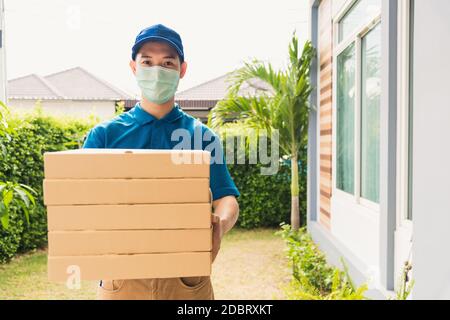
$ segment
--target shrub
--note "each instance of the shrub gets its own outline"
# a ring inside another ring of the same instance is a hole
[[[228,165],[232,177],[241,195],[238,200],[240,208],[239,218],[237,223],[239,227],[245,228],[270,227],[276,227],[282,222],[289,222],[290,216],[290,170],[288,166],[284,165],[280,168],[279,174],[265,176],[260,174],[260,169],[261,165],[252,165],[248,164],[242,165],[238,164]]]
[[[240,207],[240,214],[237,225],[244,228],[269,227],[278,227],[281,222],[290,222],[291,202],[291,169],[289,160],[279,160],[279,171],[273,175],[261,175],[261,168],[267,166],[260,163],[258,158],[258,164],[249,164],[249,141],[243,138],[247,138],[252,134],[250,129],[234,124],[227,124],[222,129],[217,131],[220,136],[224,146],[224,150],[228,149],[226,143],[229,139],[234,139],[234,152],[235,158],[232,164],[228,165],[230,173],[235,183],[241,194],[238,200]],[[306,149],[300,153],[299,164],[299,187],[300,195],[299,197],[301,220],[304,226],[306,219],[306,180],[307,175],[306,166]],[[245,164],[237,164],[238,147],[243,147],[245,158]],[[268,143],[267,150],[271,151],[271,141],[267,137]],[[243,144],[238,146],[238,142]],[[227,162],[232,162],[228,158]]]
[[[285,290],[288,299],[299,300],[358,300],[365,299],[364,294],[368,288],[366,284],[356,287],[351,279],[345,262],[342,260],[344,271],[338,269],[327,264],[325,256],[317,247],[312,240],[310,236],[304,228],[297,231],[293,230],[290,225],[281,223],[281,230],[276,233],[284,239],[287,246],[287,253],[292,269],[293,278]]]
[[[410,278],[410,273],[412,269],[412,265],[410,261],[406,261],[402,269],[401,275],[399,281],[398,286],[395,292],[395,297],[390,297],[390,300],[407,300],[409,299],[413,289],[415,281],[414,280]]]
[[[9,226],[7,230],[0,227],[0,264],[5,263],[12,259],[18,251],[20,247],[21,241],[21,237],[24,231],[24,221],[16,212],[17,208],[11,206]]]
[[[9,127],[12,128],[11,142],[4,143],[6,149],[0,164],[0,181],[11,181],[25,184],[36,190],[36,205],[30,212],[30,224],[27,223],[23,215],[18,214],[19,208],[11,206],[11,220],[8,230],[0,230],[0,262],[7,262],[17,253],[24,252],[45,246],[47,242],[47,219],[42,197],[42,183],[44,175],[43,166],[43,153],[49,151],[57,151],[81,147],[82,142],[86,133],[95,123],[95,119],[82,120],[73,118],[57,118],[45,115],[38,110],[34,113],[23,115],[11,114],[7,119]]]

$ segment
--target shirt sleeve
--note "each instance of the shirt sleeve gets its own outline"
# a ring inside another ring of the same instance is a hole
[[[89,131],[82,147],[83,148],[105,148],[104,138],[99,132],[98,127],[94,127]]]
[[[210,175],[210,188],[213,196],[213,200],[216,200],[226,196],[230,196],[230,195],[238,197],[241,196],[230,174],[226,164],[222,146],[220,139],[216,134],[212,134],[212,138],[211,141],[205,149],[206,150],[211,152]]]

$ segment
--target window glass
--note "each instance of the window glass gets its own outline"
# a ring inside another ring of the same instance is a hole
[[[356,90],[355,85],[355,71],[356,65],[355,46],[353,43],[339,55],[337,59],[337,121],[336,144],[337,155],[336,156],[337,165],[336,178],[336,187],[339,189],[348,193],[354,194],[354,129],[355,121],[354,117],[355,99]]]
[[[370,17],[372,17],[381,10],[381,0],[358,0],[350,9],[339,22],[339,42],[340,42],[351,34],[356,31],[356,29]]]
[[[361,77],[362,81],[361,88],[361,197],[379,204],[379,187],[380,165],[380,106],[381,84],[381,28],[379,24],[362,39],[362,60]]]

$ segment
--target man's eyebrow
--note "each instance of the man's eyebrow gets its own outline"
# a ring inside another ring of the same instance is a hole
[[[172,55],[167,55],[169,56],[164,56],[163,59],[169,58],[172,59],[176,59],[176,56]],[[142,55],[141,58],[152,58],[151,56],[147,55]]]

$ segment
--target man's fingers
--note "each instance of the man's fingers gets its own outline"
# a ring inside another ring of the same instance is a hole
[[[219,252],[220,246],[218,247],[214,247],[211,253],[211,258],[212,258],[211,260],[213,263],[216,258]]]
[[[216,215],[212,215],[212,223],[216,223],[220,222],[220,217]]]

